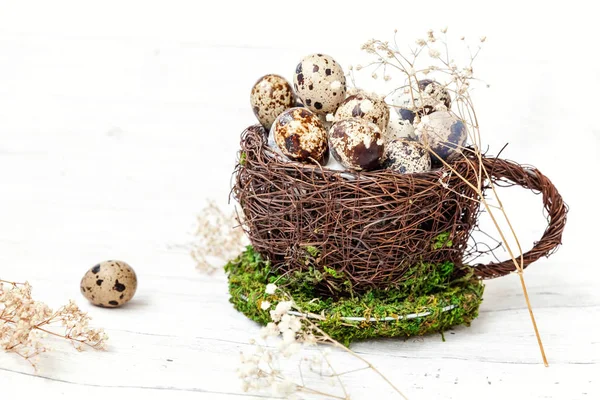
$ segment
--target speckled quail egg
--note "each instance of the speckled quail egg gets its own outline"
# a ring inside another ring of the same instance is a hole
[[[385,151],[382,160],[382,167],[402,173],[418,173],[428,171],[431,167],[431,158],[429,152],[421,146],[419,142],[402,140],[394,140],[385,144]]]
[[[332,126],[329,132],[329,138],[332,155],[345,167],[357,171],[374,169],[378,167],[384,151],[384,141],[381,135],[381,131],[377,125],[367,120],[355,118],[335,122]]]
[[[268,130],[279,114],[295,105],[296,101],[296,97],[289,83],[282,77],[278,75],[270,74],[262,77],[256,82],[251,91],[250,100],[253,111],[260,123]]]
[[[398,106],[399,113],[403,110],[413,111],[420,115],[426,115],[433,112],[442,105],[449,109],[451,103],[450,96],[446,88],[437,82],[429,79],[425,79],[418,82],[418,87],[419,91],[413,90],[412,95],[408,88],[398,92],[392,101],[394,105]]]
[[[304,162],[311,162],[313,159],[322,164],[326,163],[328,158],[327,133],[319,117],[315,114],[305,108],[291,108],[278,116],[274,123],[272,128],[274,141],[284,155],[293,160]]]
[[[361,118],[374,123],[383,131],[386,129],[389,119],[390,110],[383,100],[380,98],[366,96],[365,94],[357,94],[348,97],[342,102],[335,113],[334,122],[354,118]]]
[[[315,113],[322,114],[333,113],[344,100],[346,93],[346,81],[343,69],[332,57],[322,54],[312,54],[302,59],[296,68],[294,76],[294,88],[302,103],[306,107]]]
[[[386,143],[396,139],[401,139],[416,140],[416,136],[414,132],[414,128],[411,122],[407,120],[400,118],[397,113],[392,111],[385,131],[383,133],[384,140]]]
[[[467,131],[465,125],[461,119],[450,111],[437,111],[424,116],[416,127],[416,132],[422,144],[427,144],[434,153],[444,160],[454,153],[461,150],[459,148],[465,145],[467,138]],[[433,156],[434,163],[438,158]]]
[[[121,306],[132,299],[137,289],[137,277],[132,267],[123,261],[109,260],[98,264],[87,271],[81,281],[80,288],[83,295],[93,304],[97,306],[113,308]]]

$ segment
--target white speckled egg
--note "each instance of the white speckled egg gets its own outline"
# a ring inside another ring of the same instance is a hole
[[[344,100],[346,93],[346,79],[342,68],[334,59],[327,55],[321,54],[313,54],[306,57],[297,65],[294,77],[294,88],[303,105],[315,113],[322,114],[333,113]]]
[[[137,289],[137,277],[133,268],[123,261],[109,260],[96,265],[86,272],[81,281],[80,288],[83,295],[93,304],[102,307],[115,308],[123,305],[132,299]]]
[[[451,112],[447,111],[437,111],[430,114],[423,116],[420,122],[416,127],[416,132],[420,141],[424,144],[428,144],[432,151],[444,160],[454,153],[461,150],[459,148],[465,145],[467,138],[467,131],[464,123],[460,118]],[[434,162],[438,159],[434,157]]]
[[[402,140],[394,140],[386,144],[384,155],[382,158],[382,167],[402,173],[418,173],[428,171],[431,167],[431,158],[429,152],[425,149],[418,142]]]
[[[413,111],[420,115],[430,114],[440,107],[449,109],[451,104],[450,99],[450,95],[445,87],[435,81],[428,79],[418,81],[418,91],[414,88],[412,96],[408,88],[397,92],[393,98],[392,103],[396,106],[399,113],[403,110]],[[401,115],[402,118],[407,118]]]
[[[407,139],[416,140],[416,137],[413,125],[409,120],[401,119],[396,112],[392,111],[384,134],[384,140],[386,143],[398,139]]]
[[[291,108],[278,116],[274,123],[272,128],[274,141],[284,155],[293,160],[304,162],[311,162],[311,159],[323,164],[327,162],[328,155],[327,136],[327,132],[318,116],[305,108]]]
[[[369,97],[363,94],[357,94],[348,97],[342,102],[335,113],[334,122],[352,118],[360,118],[374,123],[383,131],[386,129],[389,119],[390,110],[383,100],[380,98]]]
[[[374,169],[378,167],[384,151],[384,142],[381,136],[381,131],[377,125],[367,120],[355,118],[335,122],[332,126],[329,132],[329,138],[332,155],[345,167],[357,171]]]
[[[278,75],[271,74],[264,76],[258,80],[251,90],[250,100],[253,111],[260,123],[268,130],[279,114],[292,107],[296,104],[296,98],[291,86],[284,78]]]

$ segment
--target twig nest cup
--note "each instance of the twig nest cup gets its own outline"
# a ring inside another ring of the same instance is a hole
[[[254,113],[258,120],[268,131],[276,118],[284,111],[295,106],[296,102],[296,97],[291,86],[286,79],[278,75],[270,74],[262,77],[256,82],[251,91],[250,102]]]
[[[331,152],[335,159],[341,163],[344,167],[357,171],[377,169],[384,151],[384,142],[381,136],[381,131],[377,125],[367,120],[355,118],[334,122],[329,132],[329,137]]]
[[[122,261],[109,260],[98,264],[87,271],[81,281],[80,288],[83,295],[93,304],[97,306],[112,308],[118,307],[130,301],[134,296],[137,289],[137,277],[133,268],[126,263]]]
[[[294,77],[294,88],[303,105],[312,111],[319,114],[326,114],[335,112],[338,107],[344,100],[346,96],[346,80],[343,69],[332,57],[322,54],[313,54],[306,57],[297,65]]]
[[[419,173],[428,171],[431,167],[431,158],[429,152],[418,142],[402,140],[394,140],[385,144],[385,151],[382,160],[382,167],[388,169],[401,173]]]
[[[292,160],[303,162],[310,162],[313,160],[323,165],[327,163],[328,156],[327,133],[319,117],[305,108],[292,108],[279,115],[272,127],[272,131],[273,139],[283,154],[287,157]]]
[[[360,118],[374,123],[379,127],[382,132],[386,129],[390,116],[389,108],[381,98],[370,97],[364,94],[360,93],[355,95],[350,96],[343,101],[336,111],[334,118],[334,122],[340,121],[353,118]]]
[[[442,160],[446,160],[449,156],[458,151],[465,145],[467,138],[467,131],[464,123],[458,116],[449,111],[437,111],[423,117],[416,127],[416,132],[421,142],[426,145]],[[433,156],[435,161],[437,157]]]

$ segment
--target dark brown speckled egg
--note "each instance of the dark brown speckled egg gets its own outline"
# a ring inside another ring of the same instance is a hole
[[[250,100],[253,111],[260,123],[268,130],[279,114],[292,107],[296,104],[296,97],[290,84],[282,76],[271,74],[266,75],[259,79],[253,87],[251,93]]]
[[[328,158],[327,133],[319,117],[305,108],[291,108],[278,116],[273,125],[272,130],[273,139],[283,154],[292,160],[309,163],[313,160],[321,164],[325,164]]]
[[[356,171],[376,169],[379,165],[384,152],[384,142],[379,127],[372,122],[357,118],[353,118],[334,123],[329,132],[329,138],[332,155],[345,167]]]
[[[375,123],[383,133],[387,127],[390,115],[390,111],[383,99],[379,98],[368,97],[367,95],[360,93],[355,95],[350,96],[344,100],[338,108],[335,114],[334,119],[335,122],[353,118],[360,118]]]
[[[109,260],[96,265],[86,272],[81,281],[80,288],[83,295],[93,304],[97,306],[104,307],[113,308],[121,306],[132,299],[137,289],[137,277],[133,268],[123,261]]]

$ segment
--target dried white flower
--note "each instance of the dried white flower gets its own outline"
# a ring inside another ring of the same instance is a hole
[[[448,29],[447,25],[446,27],[442,28],[441,31],[442,33],[446,34]]]
[[[280,321],[282,316],[286,314],[290,310],[292,306],[292,302],[290,301],[283,301],[278,303],[275,309],[270,311],[271,319],[276,322]]]
[[[377,79],[378,77],[378,76],[374,71],[371,76],[373,79]]]
[[[422,47],[426,45],[426,41],[423,39],[417,39],[416,42],[417,45]]]
[[[277,285],[273,284],[274,283],[270,283],[266,285],[265,293],[271,295],[275,293],[277,289]]]
[[[440,52],[439,50],[432,48],[430,48],[429,51],[429,56],[433,58],[439,58],[441,53]]]
[[[481,38],[480,36],[480,41],[481,43],[485,42],[487,38],[486,36],[482,36]]]
[[[266,310],[270,308],[271,307],[271,303],[270,302],[265,300],[266,301],[262,301],[260,306],[262,310]]]

